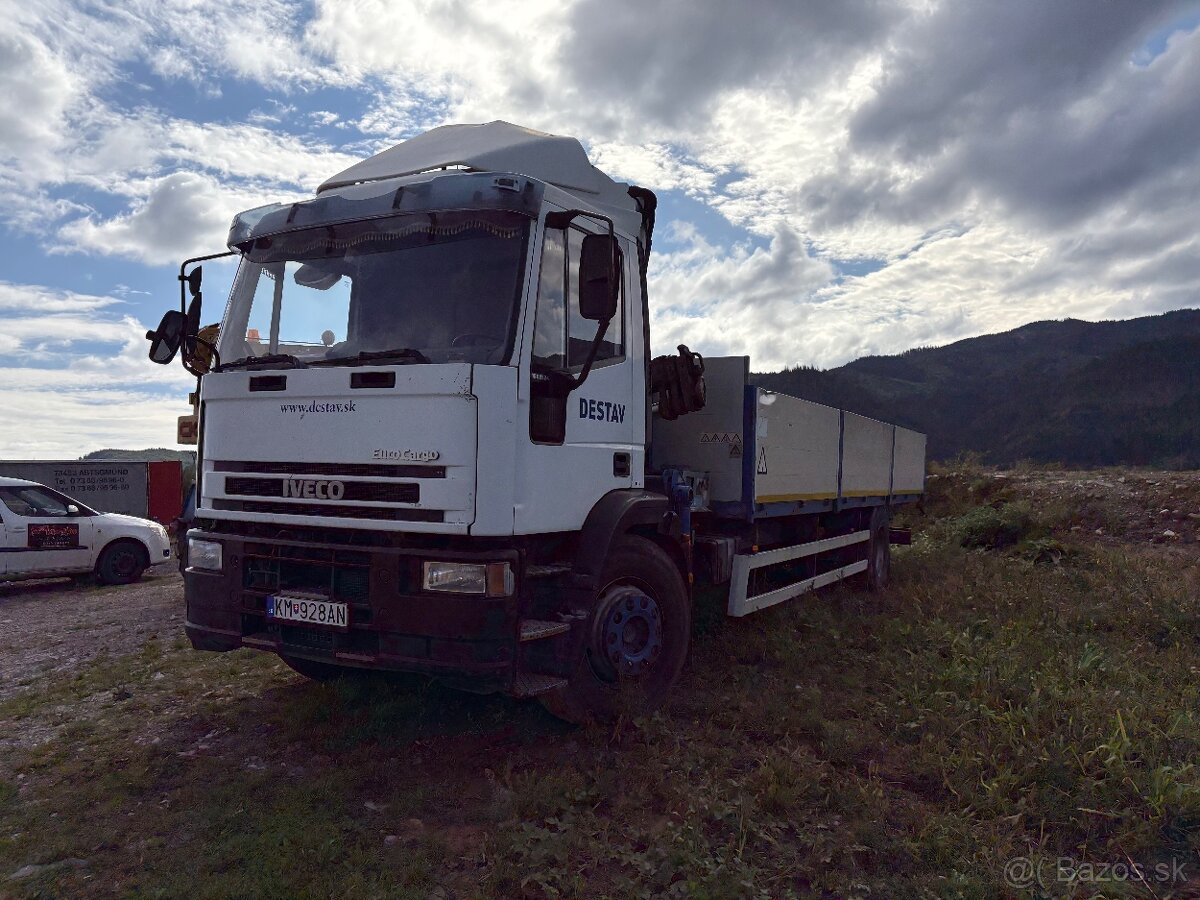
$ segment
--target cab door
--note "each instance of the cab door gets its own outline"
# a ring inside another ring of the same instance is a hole
[[[644,402],[634,368],[643,366],[641,332],[631,321],[635,309],[630,272],[637,267],[631,243],[621,239],[621,290],[618,309],[602,337],[588,379],[565,397],[565,423],[552,404],[539,403],[537,380],[553,369],[579,377],[600,326],[580,315],[578,300],[578,270],[583,237],[601,230],[596,224],[580,216],[566,229],[544,228],[529,349],[524,396],[528,398],[528,443],[522,447],[518,464],[518,496],[527,499],[515,508],[516,534],[578,530],[597,501],[613,489],[641,486],[643,480]]]
[[[64,495],[39,485],[0,486],[0,504],[4,505],[6,576],[88,571],[92,566],[92,543],[94,529],[90,513],[77,506],[79,513],[73,515],[69,508],[74,504]]]

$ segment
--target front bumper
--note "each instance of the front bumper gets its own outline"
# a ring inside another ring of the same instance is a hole
[[[431,559],[476,562],[509,562],[514,573],[520,573],[521,554],[515,549],[451,550],[350,545],[253,537],[192,531],[190,536],[223,543],[223,571],[218,574],[189,567],[184,573],[187,608],[186,632],[195,648],[221,651],[247,647],[346,666],[416,672],[451,678],[465,678],[478,689],[504,689],[511,683],[517,659],[520,579],[511,597],[496,598],[421,591],[421,562]],[[345,631],[268,620],[265,610],[266,597],[278,591],[315,593],[349,604],[349,628]]]

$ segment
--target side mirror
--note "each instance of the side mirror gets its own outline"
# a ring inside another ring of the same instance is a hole
[[[615,237],[605,234],[590,234],[583,237],[579,267],[579,313],[585,319],[593,321],[604,321],[612,318],[616,312],[619,293],[619,250]]]
[[[80,515],[80,509],[77,505],[73,504],[69,504],[66,508],[67,515],[72,517]]]
[[[165,313],[156,330],[147,332],[146,336],[151,342],[149,357],[153,362],[164,365],[169,363],[173,360],[181,345],[186,333],[187,317],[183,312],[172,310]]]

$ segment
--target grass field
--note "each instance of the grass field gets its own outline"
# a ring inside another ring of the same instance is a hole
[[[1157,544],[1121,524],[1131,513],[1160,512],[1089,488],[1045,493],[1043,481],[1006,478],[966,465],[936,472],[913,546],[895,551],[892,588],[875,596],[838,588],[741,620],[724,620],[715,596],[700,597],[692,660],[670,706],[652,718],[589,731],[561,724],[533,704],[459,694],[423,683],[347,682],[323,686],[304,682],[266,654],[196,654],[176,634],[149,636],[137,654],[96,658],[69,678],[30,688],[0,703],[0,729],[52,729],[53,737],[0,759],[0,896],[687,897],[1200,896],[1200,568],[1191,530]],[[1187,493],[1181,515],[1200,508]]]

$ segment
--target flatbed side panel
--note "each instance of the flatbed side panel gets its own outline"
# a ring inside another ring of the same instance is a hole
[[[742,499],[742,465],[745,441],[743,415],[749,367],[749,357],[709,357],[704,360],[707,400],[704,409],[668,422],[655,414],[652,423],[650,472],[657,473],[668,466],[708,472],[710,477],[710,499],[715,503],[739,503]]]
[[[753,398],[756,418],[753,475],[755,505],[831,501],[837,498],[840,413],[838,409],[758,388]]]
[[[843,438],[841,492],[841,500],[854,500],[860,498],[886,496],[892,493],[892,458],[895,426],[846,411],[843,417]]]
[[[907,429],[895,427],[895,453],[893,462],[892,491],[896,495],[919,494],[924,493],[926,442],[926,435]]]

